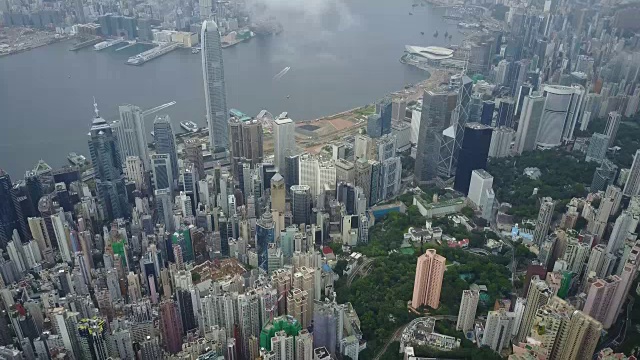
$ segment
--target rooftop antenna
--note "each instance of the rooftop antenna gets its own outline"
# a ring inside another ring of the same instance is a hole
[[[95,95],[93,98],[94,111],[95,113],[95,118],[99,118],[99,114],[98,105],[97,106]]]

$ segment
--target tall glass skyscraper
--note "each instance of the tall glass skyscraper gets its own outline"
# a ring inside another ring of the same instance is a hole
[[[17,228],[17,221],[11,193],[12,183],[9,174],[0,169],[0,246],[2,249],[6,249],[6,244],[11,240],[12,236],[13,230]]]
[[[224,78],[224,70],[220,36],[217,25],[213,20],[207,20],[203,22],[201,33],[202,49],[202,59],[203,73],[206,107],[206,113],[208,124],[210,145],[212,153],[225,151],[228,147],[228,116],[226,100],[226,94]]]
[[[173,132],[170,119],[168,115],[157,116],[154,122],[154,132],[156,143],[156,154],[165,154],[169,156],[171,165],[172,179],[174,181],[178,179],[179,171],[177,157],[176,142],[174,132]],[[171,187],[175,187],[174,183]]]
[[[125,186],[125,178],[118,147],[118,142],[116,137],[113,133],[111,126],[102,118],[99,115],[97,104],[94,103],[95,110],[95,114],[90,131],[88,143],[91,159],[96,175],[96,187],[100,204],[103,208],[106,220],[110,221],[119,218],[128,217],[130,212]]]

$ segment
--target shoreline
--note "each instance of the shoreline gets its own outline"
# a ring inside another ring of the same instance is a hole
[[[60,42],[66,41],[72,38],[72,36],[62,36],[64,37],[56,38],[55,37],[51,40],[46,42],[23,48],[11,51],[11,52],[6,53],[2,53],[0,54],[0,58],[18,54],[39,48],[45,46],[53,44]]]

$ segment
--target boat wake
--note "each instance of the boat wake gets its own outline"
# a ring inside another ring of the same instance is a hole
[[[282,78],[291,68],[287,66],[288,67],[286,67],[273,77],[273,80],[278,80]]]

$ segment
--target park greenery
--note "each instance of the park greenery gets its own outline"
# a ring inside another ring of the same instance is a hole
[[[415,251],[408,252],[399,251],[403,240],[403,235],[409,227],[423,227],[426,219],[420,215],[415,206],[410,206],[405,214],[399,213],[392,213],[378,221],[372,229],[369,243],[354,249],[373,259],[370,272],[365,276],[357,276],[348,287],[348,276],[343,273],[347,265],[345,261],[339,261],[336,266],[338,274],[342,275],[336,285],[337,302],[351,302],[359,315],[364,338],[368,341],[367,353],[362,353],[363,358],[370,358],[379,351],[396,329],[414,319],[417,315],[409,311],[407,306],[412,296],[417,257],[429,248],[434,248],[447,259],[447,270],[444,275],[440,307],[436,309],[421,309],[425,314],[442,315],[457,315],[463,290],[469,289],[472,284],[485,285],[487,289],[478,308],[478,314],[484,314],[493,307],[495,300],[508,295],[511,290],[509,266],[511,255],[485,256],[475,254],[466,250],[441,246],[434,243],[415,244]],[[493,232],[471,231],[447,218],[432,219],[434,226],[441,226],[446,234],[463,238],[476,239],[471,242],[482,246],[488,238],[499,238]]]
[[[633,157],[637,149],[640,149],[640,116],[636,116],[631,118],[623,118],[614,141],[614,146],[617,146],[621,149],[613,153],[609,153],[608,158],[620,168],[629,168],[633,161]],[[594,133],[604,133],[606,125],[607,119],[597,119],[590,122],[586,136],[590,136]]]
[[[525,152],[521,156],[493,159],[489,162],[488,172],[494,176],[493,187],[500,202],[506,202],[512,205],[509,213],[518,220],[536,218],[539,210],[538,198],[548,196],[559,202],[555,208],[557,212],[562,212],[570,199],[574,197],[584,197],[587,193],[587,188],[590,184],[597,164],[593,162],[586,162],[582,153],[557,150],[540,150]],[[523,173],[527,167],[537,167],[541,173],[540,179],[533,179]]]

